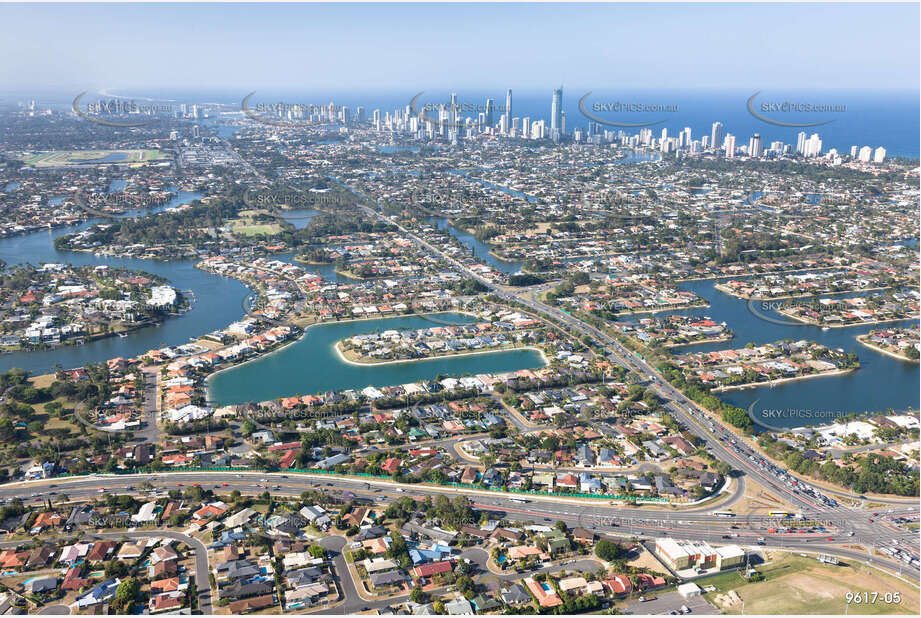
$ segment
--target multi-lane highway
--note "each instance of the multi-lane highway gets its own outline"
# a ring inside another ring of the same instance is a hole
[[[224,494],[236,490],[249,495],[256,495],[268,490],[277,495],[296,496],[309,489],[342,490],[377,501],[409,496],[421,498],[433,494],[466,495],[478,509],[507,514],[515,519],[549,523],[559,520],[605,533],[629,537],[651,537],[672,536],[722,543],[754,544],[759,537],[764,537],[766,545],[789,548],[818,548],[835,554],[843,544],[881,545],[879,535],[866,536],[853,519],[830,518],[831,513],[803,513],[806,518],[826,527],[824,531],[790,534],[780,530],[796,527],[794,523],[760,515],[742,515],[726,519],[712,515],[719,505],[694,511],[658,510],[612,504],[605,500],[562,499],[554,496],[529,496],[523,503],[521,495],[446,487],[399,484],[384,480],[366,480],[338,476],[249,472],[176,472],[148,475],[106,475],[9,484],[0,487],[0,498],[7,500],[18,497],[27,502],[65,494],[71,499],[90,498],[108,492],[140,493],[138,486],[146,481],[160,492],[197,485]],[[909,543],[913,534],[885,526],[890,538]],[[911,507],[899,507],[885,517],[895,517],[913,514]],[[893,561],[892,566],[907,568]]]
[[[899,544],[905,541],[899,533],[886,526],[870,521],[865,511],[836,503],[821,492],[768,462],[763,456],[755,452],[718,420],[707,414],[682,393],[660,377],[659,372],[607,334],[567,313],[536,300],[530,295],[506,289],[475,272],[459,261],[373,208],[360,206],[370,215],[395,226],[417,244],[448,262],[459,271],[489,288],[492,293],[508,301],[522,304],[530,310],[591,338],[602,345],[612,359],[643,378],[647,386],[667,402],[666,407],[681,424],[694,434],[706,441],[709,452],[716,458],[729,464],[748,478],[774,493],[781,499],[812,516],[820,516],[842,529],[847,529],[862,537],[884,543]],[[843,491],[835,495],[860,499]],[[917,542],[911,544],[914,556],[918,555]],[[898,500],[886,500],[891,504],[906,504]],[[917,513],[917,501],[912,512]]]

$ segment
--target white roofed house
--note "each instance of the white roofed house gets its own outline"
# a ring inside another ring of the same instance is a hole
[[[177,296],[175,289],[170,286],[156,286],[151,289],[151,296],[147,301],[147,305],[156,309],[166,309],[176,304]]]
[[[197,406],[190,404],[177,409],[168,410],[167,414],[170,422],[177,423],[185,423],[203,419],[209,417],[212,411],[211,408]]]
[[[312,506],[304,506],[298,513],[320,529],[324,530],[328,529],[332,522],[325,509],[318,505]]]
[[[157,506],[156,502],[149,502],[142,505],[137,514],[131,515],[131,520],[140,524],[149,523],[155,521],[157,517]]]

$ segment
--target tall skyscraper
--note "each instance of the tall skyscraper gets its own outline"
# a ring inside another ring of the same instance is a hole
[[[749,156],[753,158],[760,158],[763,153],[763,147],[761,135],[756,133],[750,138],[749,145]]]
[[[731,134],[726,134],[724,143],[725,147],[725,156],[728,158],[734,158],[735,154],[736,144],[736,138]]]
[[[814,133],[809,139],[805,141],[803,155],[806,157],[817,157],[822,152],[822,141],[818,134]]]
[[[508,88],[506,96],[505,122],[505,133],[509,130],[511,125],[512,111],[512,90]]]
[[[495,103],[493,99],[487,97],[486,103],[485,122],[486,126],[491,127],[493,126],[495,121],[494,118]]]
[[[710,139],[710,148],[717,149],[721,147],[723,143],[723,127],[722,123],[717,121],[712,124],[711,134]]]
[[[796,152],[799,154],[805,155],[807,136],[805,132],[799,132],[797,135],[797,139]]]
[[[554,89],[552,93],[551,116],[551,134],[555,131],[562,132],[562,86],[557,89]]]
[[[886,152],[885,148],[880,146],[880,147],[876,148],[874,152],[873,163],[881,163],[885,162]]]

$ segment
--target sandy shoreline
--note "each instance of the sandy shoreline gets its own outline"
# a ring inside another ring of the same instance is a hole
[[[865,338],[869,336],[869,334],[856,336],[856,338],[859,343],[871,349],[880,353],[905,362],[914,363],[919,363],[919,359],[912,359],[867,342]]]
[[[697,345],[727,342],[733,340],[734,336],[729,337],[719,338],[711,338],[684,343],[675,343],[662,346],[667,349]]]
[[[497,349],[493,350],[479,350],[454,354],[441,355],[423,358],[374,362],[364,362],[352,361],[345,357],[340,348],[341,341],[333,345],[334,350],[340,359],[347,364],[355,366],[370,367],[399,364],[429,361],[487,354],[492,354],[516,350],[534,350],[540,355],[545,366],[550,364],[543,350],[533,346],[529,346]]]
[[[713,286],[720,291],[732,297],[747,301],[767,301],[786,300],[804,298],[817,298],[827,296],[836,296],[846,294],[857,294],[865,292],[893,289],[899,286],[886,286],[870,288],[864,288],[856,290],[851,290],[828,292],[821,292],[805,294],[798,294],[768,297],[756,296],[745,296],[738,294],[723,284],[718,284]]]
[[[857,369],[845,369],[818,373],[779,379],[763,382],[750,383],[739,385],[734,385],[723,387],[719,387],[711,390],[712,393],[719,393],[737,390],[742,390],[750,388],[757,388],[767,386],[772,386],[785,383],[821,377],[841,375],[855,371]]]
[[[846,328],[895,322],[918,319],[918,316],[911,316],[869,321],[864,321],[847,324],[821,324],[815,321],[802,318],[779,309],[778,314],[806,325],[825,328]]]
[[[213,377],[219,374],[268,357],[301,340],[307,336],[309,329],[320,325],[345,323],[387,319],[392,319],[417,316],[417,317],[434,316],[451,313],[466,315],[476,318],[476,314],[461,310],[446,310],[434,312],[405,314],[336,320],[312,323],[304,327],[300,336],[288,341],[266,353],[257,355],[242,362],[223,367],[209,374],[205,378],[206,394],[210,400],[210,382]],[[348,364],[355,364],[363,366],[370,366],[366,364],[354,363],[343,358],[337,348],[336,353]],[[541,351],[542,357],[546,365],[549,363]]]

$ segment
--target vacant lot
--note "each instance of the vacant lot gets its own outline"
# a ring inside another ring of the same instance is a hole
[[[788,554],[775,553],[769,556],[769,562],[758,569],[765,577],[765,581],[748,583],[736,571],[697,581],[701,587],[712,585],[716,587],[716,592],[706,594],[707,599],[726,613],[738,614],[742,612],[741,604],[721,605],[716,601],[717,595],[724,595],[734,590],[744,602],[746,614],[844,614],[846,609],[848,614],[917,614],[919,610],[919,590],[908,584],[863,565],[822,565],[814,559]],[[864,605],[854,604],[847,606],[845,595],[849,592],[855,594],[859,592],[877,593],[879,598],[875,604]],[[897,592],[901,595],[901,603],[884,603],[885,595]]]

